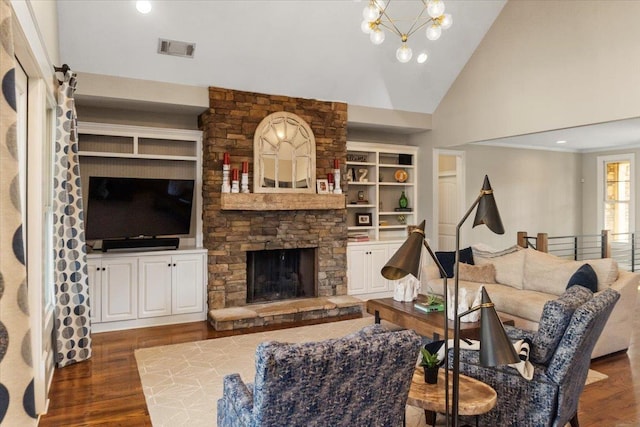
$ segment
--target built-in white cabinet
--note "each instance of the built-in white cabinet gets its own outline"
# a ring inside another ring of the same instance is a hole
[[[133,259],[125,257],[119,257],[101,260],[92,259],[88,261],[90,294],[92,309],[92,322],[107,322],[136,319],[137,315],[137,262]]]
[[[349,244],[347,250],[348,278],[348,293],[351,295],[359,295],[369,298],[377,298],[391,296],[396,282],[385,279],[380,272],[382,268],[400,246],[402,242],[380,242],[357,243]]]
[[[88,255],[89,277],[89,289],[91,301],[93,330],[97,332],[157,325],[205,320],[206,314],[204,299],[206,292],[206,249],[180,249],[172,251],[157,251],[126,253],[93,253]]]

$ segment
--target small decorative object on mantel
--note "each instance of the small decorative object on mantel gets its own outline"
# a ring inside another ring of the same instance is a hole
[[[368,182],[368,178],[367,177],[368,173],[368,169],[364,168],[362,168],[357,170],[359,175],[358,180],[360,182]]]
[[[246,161],[242,162],[241,187],[241,192],[244,193],[249,193],[248,178],[248,163],[249,162]]]
[[[233,168],[232,171],[231,192],[232,193],[239,193],[240,191],[239,178],[239,172],[237,168]]]
[[[221,192],[224,193],[229,193],[231,189],[229,183],[230,175],[229,177],[230,169],[230,157],[228,152],[223,153],[223,176]]]
[[[339,159],[334,159],[334,168],[333,172],[334,178],[334,186],[333,193],[336,194],[342,194],[341,186],[340,182],[341,176]]]
[[[317,181],[316,179],[317,189],[317,193],[320,194],[328,194],[329,192],[329,184],[327,179],[318,179]]]
[[[328,186],[329,192],[333,192],[335,183],[334,182],[334,174],[332,173],[328,173],[327,176]]]

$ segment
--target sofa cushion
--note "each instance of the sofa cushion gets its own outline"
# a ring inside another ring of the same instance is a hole
[[[557,299],[548,301],[544,306],[540,319],[538,330],[533,339],[530,358],[532,362],[545,365],[547,364],[553,355],[570,321],[575,310],[591,298],[594,294],[587,289],[581,286],[573,286],[568,289]]]
[[[448,278],[452,278],[454,275],[455,255],[455,251],[439,251],[435,253],[436,257],[442,266],[446,273]],[[460,262],[472,265],[474,264],[472,249],[469,247],[460,250]]]
[[[483,244],[475,244],[471,246],[474,257],[491,258],[501,256],[524,249],[518,245],[514,245],[499,251],[495,250],[488,246]]]
[[[532,322],[537,323],[543,310],[544,304],[554,296],[534,291],[520,290],[507,286],[496,284],[486,284],[485,288],[495,306],[497,311]]]
[[[493,264],[475,265],[470,265],[462,263],[459,266],[459,279],[461,280],[482,283],[495,283],[496,279],[496,273],[495,268]]]
[[[598,284],[598,279],[596,274],[590,264],[586,263],[581,266],[571,277],[567,285],[567,288],[577,285],[585,287],[593,292],[597,292]]]
[[[496,282],[498,283],[507,285],[519,289],[523,289],[523,274],[525,255],[526,251],[519,250],[507,254],[495,257],[474,257],[474,263],[477,265],[493,264],[496,272]]]
[[[526,256],[523,279],[523,288],[529,290],[537,291],[559,296],[565,291],[569,279],[579,266],[574,264],[574,262],[546,253],[531,249],[525,249]]]
[[[619,273],[618,265],[617,261],[611,258],[603,258],[601,259],[596,259],[586,260],[582,262],[588,262],[594,270],[598,279],[598,291],[604,290],[612,285],[617,280]]]

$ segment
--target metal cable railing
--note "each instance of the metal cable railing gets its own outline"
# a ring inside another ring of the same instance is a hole
[[[535,236],[530,236],[523,232],[518,233],[518,245],[525,247],[532,248],[540,251],[547,252],[559,257],[572,260],[583,260],[609,257],[615,259],[621,269],[633,271],[640,267],[640,236],[635,233],[611,233],[607,230],[603,230],[600,234],[582,235],[554,236],[550,237],[545,233],[539,233]]]

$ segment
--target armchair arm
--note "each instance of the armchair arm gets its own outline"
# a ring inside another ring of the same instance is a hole
[[[226,409],[235,415],[225,414],[225,418],[235,418],[234,422],[230,425],[237,425],[248,426],[252,424],[253,406],[253,391],[242,380],[239,374],[235,373],[224,377],[223,382],[223,398]],[[221,414],[218,414],[219,418]]]
[[[506,332],[510,340],[514,341],[527,338],[533,341],[534,335],[535,337],[535,332],[515,327],[515,326],[504,325],[505,332]]]

